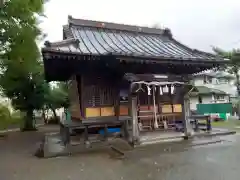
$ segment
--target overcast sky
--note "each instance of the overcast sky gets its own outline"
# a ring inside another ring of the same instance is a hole
[[[67,16],[71,15],[75,18],[104,21],[128,24],[150,26],[157,24],[171,29],[174,37],[182,43],[191,47],[206,51],[211,51],[211,46],[217,46],[224,49],[229,50],[233,48],[240,48],[240,0],[140,0],[70,0],[52,0],[45,6],[45,13],[47,17],[41,25],[45,33],[48,34],[47,40],[54,41],[62,39],[62,25],[67,24]]]

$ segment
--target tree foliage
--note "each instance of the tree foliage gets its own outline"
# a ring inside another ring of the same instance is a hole
[[[25,129],[33,129],[33,110],[41,109],[46,106],[54,111],[59,108],[68,106],[68,98],[66,89],[64,85],[60,83],[56,88],[52,88],[44,81],[43,72],[43,68],[37,43],[37,40],[42,37],[42,33],[38,26],[38,17],[43,15],[43,4],[47,1],[39,0],[6,0],[1,8],[0,15],[0,63],[1,67],[0,80],[1,89],[6,96],[11,99],[14,108],[26,113]]]
[[[7,65],[11,61],[18,61],[24,63],[24,65],[25,69],[33,68],[32,65],[34,65],[35,61],[39,60],[40,53],[38,47],[36,43],[37,38],[41,36],[41,31],[38,27],[38,20],[37,22],[38,15],[42,14],[43,10],[43,4],[42,0],[6,0],[1,8],[0,15],[0,38],[1,36],[0,43],[0,51],[2,56],[1,60],[7,61],[2,65]]]
[[[69,100],[67,87],[65,83],[57,83],[56,87],[49,87],[48,89],[48,93],[46,93],[46,104],[47,108],[52,110],[56,119],[56,109],[63,108],[61,107],[67,108],[69,105]]]
[[[238,96],[240,96],[240,78],[239,74],[240,68],[240,49],[234,49],[231,51],[225,51],[219,48],[214,48],[213,50],[220,56],[229,60],[229,62],[225,64],[225,65],[221,67],[223,71],[224,70],[229,72],[229,73],[234,75],[236,79],[236,83],[235,83],[237,90]]]
[[[235,84],[237,91],[238,99],[240,95],[240,78],[239,74],[240,68],[240,49],[234,49],[231,51],[225,51],[219,48],[214,48],[213,50],[220,56],[229,60],[229,62],[225,64],[225,65],[221,67],[223,71],[224,70],[227,71],[235,76],[236,81]],[[240,105],[238,102],[237,106],[238,104],[237,110],[238,116],[240,119]]]
[[[9,69],[5,71],[4,75],[1,76],[0,83],[2,87],[4,87],[3,91],[6,96],[12,100],[12,104],[15,109],[18,109],[22,111],[26,111],[29,109],[41,109],[41,108],[44,103],[44,94],[46,93],[46,89],[44,86],[44,79],[39,75],[26,76],[25,74],[15,73],[17,74],[11,73],[13,72]]]
[[[42,66],[40,60],[40,53],[37,45],[36,40],[40,38],[42,33],[38,26],[38,18],[43,12],[43,0],[5,0],[0,11],[0,63],[1,67],[0,84],[5,95],[12,100],[12,103],[15,108],[27,113],[25,127],[27,129],[33,129],[32,117],[34,109],[40,109],[44,102],[45,85],[42,73]]]

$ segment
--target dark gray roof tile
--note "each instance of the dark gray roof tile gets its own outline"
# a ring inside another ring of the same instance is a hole
[[[212,60],[217,59],[214,55],[196,50],[191,49],[185,46],[172,38],[171,33],[168,29],[160,29],[144,27],[133,26],[111,23],[84,20],[76,19],[69,17],[69,24],[63,27],[65,40],[61,42],[54,43],[50,43],[51,48],[56,50],[63,51],[78,52],[84,54],[88,54],[99,55],[111,53],[119,55],[131,56],[152,57],[167,58],[195,60],[195,59]]]

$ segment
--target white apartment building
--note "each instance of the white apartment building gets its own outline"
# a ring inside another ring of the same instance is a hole
[[[230,74],[225,72],[220,72],[208,71],[206,72],[202,72],[194,75],[193,81],[194,85],[198,88],[199,92],[198,95],[192,96],[190,102],[190,106],[192,110],[196,110],[197,108],[197,104],[201,103],[205,104],[210,103],[226,103],[230,101],[230,97],[236,97],[236,88],[234,84],[235,79],[233,75]]]
[[[215,89],[223,91],[228,94],[232,97],[235,97],[237,94],[236,86],[234,85],[235,81],[235,77],[232,75],[226,72],[222,72],[220,71],[216,72],[212,71],[207,71],[209,72],[204,72],[194,75],[194,85],[197,86],[206,86],[206,87]]]

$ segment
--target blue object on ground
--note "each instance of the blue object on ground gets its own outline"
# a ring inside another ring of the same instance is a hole
[[[176,131],[180,132],[184,130],[183,123],[183,121],[181,120],[177,120],[176,119],[175,124]]]
[[[110,134],[119,132],[122,130],[119,128],[107,128],[107,132]],[[102,130],[99,130],[99,134],[104,135],[105,134],[104,129],[100,129]]]

